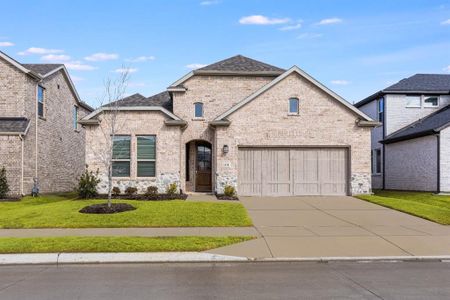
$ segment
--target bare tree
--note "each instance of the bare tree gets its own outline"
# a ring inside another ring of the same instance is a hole
[[[121,100],[125,97],[129,79],[129,68],[122,67],[121,70],[123,70],[118,77],[113,79],[109,78],[105,79],[104,84],[104,93],[100,101],[101,106],[104,108],[100,121],[101,122],[100,127],[106,144],[104,148],[100,150],[99,157],[107,171],[108,183],[108,200],[107,204],[110,209],[112,205],[112,188],[113,183],[112,178],[112,170],[114,147],[114,140],[118,131],[123,127],[123,122],[119,124],[118,116],[120,109]]]

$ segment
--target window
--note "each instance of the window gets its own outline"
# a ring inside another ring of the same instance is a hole
[[[203,116],[203,103],[198,102],[194,104],[195,108],[195,118],[202,118]]]
[[[420,108],[421,106],[421,96],[406,96],[406,107],[409,108]]]
[[[76,131],[78,128],[78,108],[79,107],[75,106],[73,108],[73,126]]]
[[[131,136],[115,136],[113,140],[112,167],[112,177],[130,177],[130,158],[131,152],[130,154]]]
[[[439,96],[425,96],[424,99],[424,107],[438,107],[439,105]]]
[[[137,177],[155,177],[155,170],[156,148],[156,136],[137,136]]]
[[[372,152],[372,174],[381,174],[381,149],[374,149]]]
[[[44,89],[43,87],[38,85],[37,95],[38,105],[38,116],[43,117],[44,117]]]
[[[384,98],[380,98],[378,101],[378,106],[377,110],[378,114],[378,121],[382,123],[384,122]]]
[[[298,114],[299,112],[299,100],[296,98],[290,98],[289,101],[289,114]]]

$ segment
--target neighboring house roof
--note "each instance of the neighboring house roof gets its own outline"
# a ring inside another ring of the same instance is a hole
[[[335,99],[357,115],[362,118],[363,121],[367,121],[370,123],[365,123],[365,126],[376,126],[379,124],[377,122],[373,122],[371,118],[356,108],[344,99],[332,91],[321,83],[295,65],[281,75],[276,78],[253,93],[222,114],[217,117],[213,122],[222,121],[226,121],[225,118],[256,98],[260,95],[274,86],[288,76],[293,73],[297,73],[298,74]]]
[[[192,71],[175,82],[168,88],[169,90],[184,89],[182,84],[194,75],[229,75],[252,76],[278,76],[285,72],[285,70],[281,68],[259,61],[241,55],[237,55],[223,60]]]
[[[114,106],[117,102],[117,106],[123,107],[150,106],[159,106],[164,108],[171,112],[173,111],[172,99],[169,92],[165,91],[149,97],[142,96],[141,94],[137,93],[114,102],[104,105],[105,107],[109,107]]]
[[[91,112],[94,110],[93,108],[83,101],[81,100],[75,87],[67,70],[63,64],[22,64],[12,58],[0,50],[0,57],[21,71],[38,80],[42,80],[55,73],[61,70],[68,80],[69,85],[75,97],[78,104],[87,110]]]
[[[441,109],[393,133],[386,137],[382,142],[386,144],[410,139],[424,136],[438,133],[444,128],[450,125],[450,104]]]
[[[0,135],[25,135],[27,132],[30,124],[30,120],[26,118],[22,117],[0,117]]]
[[[445,94],[450,93],[450,74],[416,74],[412,76],[404,79],[382,90],[377,92],[362,100],[355,104],[356,107],[360,107],[380,97],[385,94],[394,93],[403,93],[407,94],[409,93],[413,94],[415,93],[430,94],[434,93],[441,94]]]

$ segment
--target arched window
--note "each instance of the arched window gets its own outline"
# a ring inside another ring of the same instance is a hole
[[[199,102],[195,102],[197,103],[194,103],[195,110],[194,114],[195,118],[202,118],[203,116],[203,103]]]
[[[289,114],[298,114],[299,112],[299,99],[297,98],[290,98],[289,101]]]

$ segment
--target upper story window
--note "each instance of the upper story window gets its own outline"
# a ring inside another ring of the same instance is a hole
[[[199,102],[195,102],[197,103],[194,103],[195,112],[194,113],[194,117],[197,118],[203,118],[204,113],[203,108],[203,103]]]
[[[382,123],[384,122],[384,98],[381,98],[378,100],[377,107],[378,121]]]
[[[154,177],[156,172],[155,173],[156,155],[156,136],[137,136],[137,177]]]
[[[299,114],[299,99],[295,98],[290,98],[289,101],[289,114]]]
[[[130,169],[131,147],[131,136],[114,136],[113,140],[112,163],[112,177],[130,177]]]
[[[412,96],[406,96],[406,107],[409,108],[420,108],[421,106],[421,96],[419,95],[416,95]]]
[[[372,153],[372,174],[381,174],[381,149],[373,149],[371,155]]]
[[[426,107],[438,107],[439,105],[439,96],[426,96],[424,97],[423,106]]]
[[[75,130],[78,130],[78,108],[79,107],[75,106],[73,108],[73,126]]]
[[[38,84],[37,94],[37,98],[38,104],[37,102],[38,108],[38,116],[40,117],[44,117],[44,103],[45,91],[43,87],[39,85]]]

